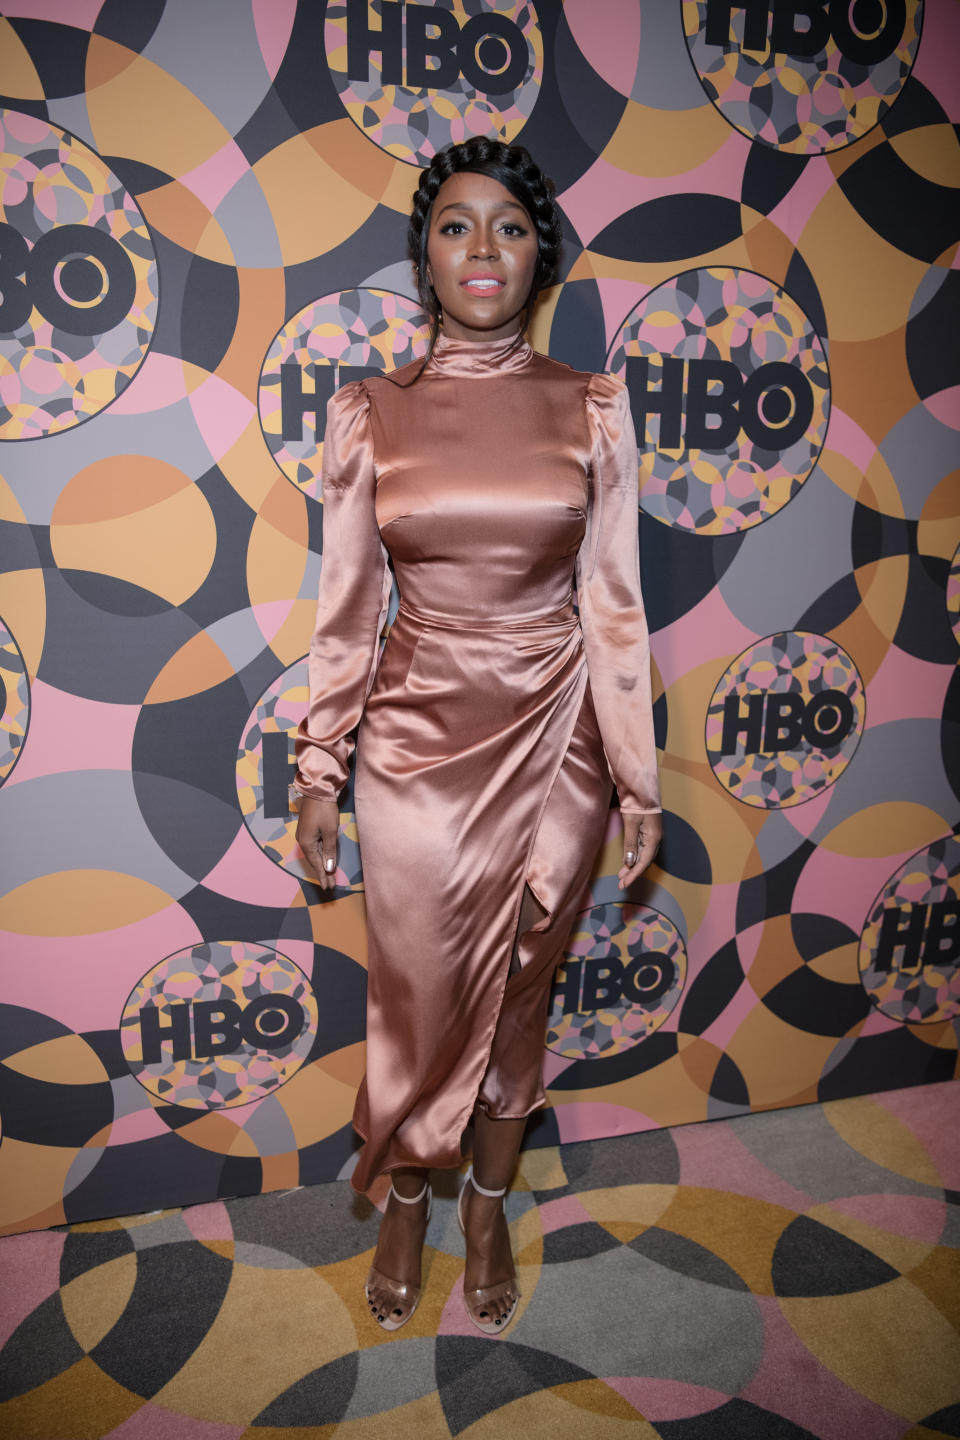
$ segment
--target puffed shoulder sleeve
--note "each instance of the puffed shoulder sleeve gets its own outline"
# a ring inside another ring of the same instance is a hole
[[[363,381],[345,384],[328,402],[321,476],[323,499],[323,549],[317,615],[309,653],[309,708],[296,737],[297,772],[294,785],[302,796],[335,801],[346,782],[354,744],[353,735],[373,681],[379,655],[379,638],[389,603],[391,578],[375,515],[375,472],[368,397]]]
[[[639,575],[637,449],[626,386],[610,375],[594,375],[587,384],[586,405],[591,450],[587,526],[577,562],[578,600],[590,685],[607,762],[624,812],[651,813],[660,810],[660,801],[651,694],[648,633]]]

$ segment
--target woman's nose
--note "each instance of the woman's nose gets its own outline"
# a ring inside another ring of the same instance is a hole
[[[480,228],[474,234],[474,244],[472,248],[471,259],[496,259],[498,254],[495,232]]]

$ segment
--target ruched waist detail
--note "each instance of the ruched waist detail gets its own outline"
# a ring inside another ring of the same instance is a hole
[[[448,614],[421,609],[401,599],[397,614],[426,628],[456,631],[475,631],[495,633],[510,632],[528,632],[546,629],[569,632],[579,629],[579,621],[571,600],[555,610],[538,616],[527,613],[512,615],[508,614],[486,617],[464,613]]]

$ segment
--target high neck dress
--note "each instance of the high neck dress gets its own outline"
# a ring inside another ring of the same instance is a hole
[[[351,1183],[365,1191],[378,1173],[401,1165],[458,1166],[463,1132],[477,1103],[495,1118],[522,1117],[544,1102],[542,1064],[549,989],[603,836],[613,781],[625,812],[659,811],[646,627],[638,571],[636,446],[625,387],[611,376],[581,373],[537,353],[521,334],[480,344],[441,337],[422,376],[410,365],[393,377],[346,383],[329,402],[323,457],[324,539],[318,615],[310,652],[310,702],[297,741],[297,789],[305,796],[334,800],[345,785],[358,721],[355,806],[364,877],[369,938],[366,1071],[353,1121],[364,1140]],[[546,914],[519,942],[519,968],[510,966],[525,884]],[[389,560],[402,598],[381,657],[379,643],[391,588]]]

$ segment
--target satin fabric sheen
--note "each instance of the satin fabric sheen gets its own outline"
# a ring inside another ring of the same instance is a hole
[[[495,1117],[521,1117],[543,1103],[542,1059],[549,988],[603,835],[614,780],[624,812],[660,810],[650,693],[648,639],[638,572],[636,446],[625,387],[613,377],[582,373],[534,352],[522,335],[478,344],[441,337],[426,370],[408,389],[417,366],[342,387],[329,403],[323,458],[324,542],[317,624],[310,651],[310,703],[297,740],[297,789],[305,796],[335,800],[346,781],[358,722],[355,804],[365,880],[369,943],[366,1075],[357,1098],[353,1124],[365,1141],[351,1183],[362,1192],[379,1172],[403,1165],[450,1167],[461,1163],[461,1136],[477,1102]],[[520,942],[518,970],[508,973],[525,882],[547,914]],[[402,600],[378,665],[378,650],[390,593],[389,555]]]

